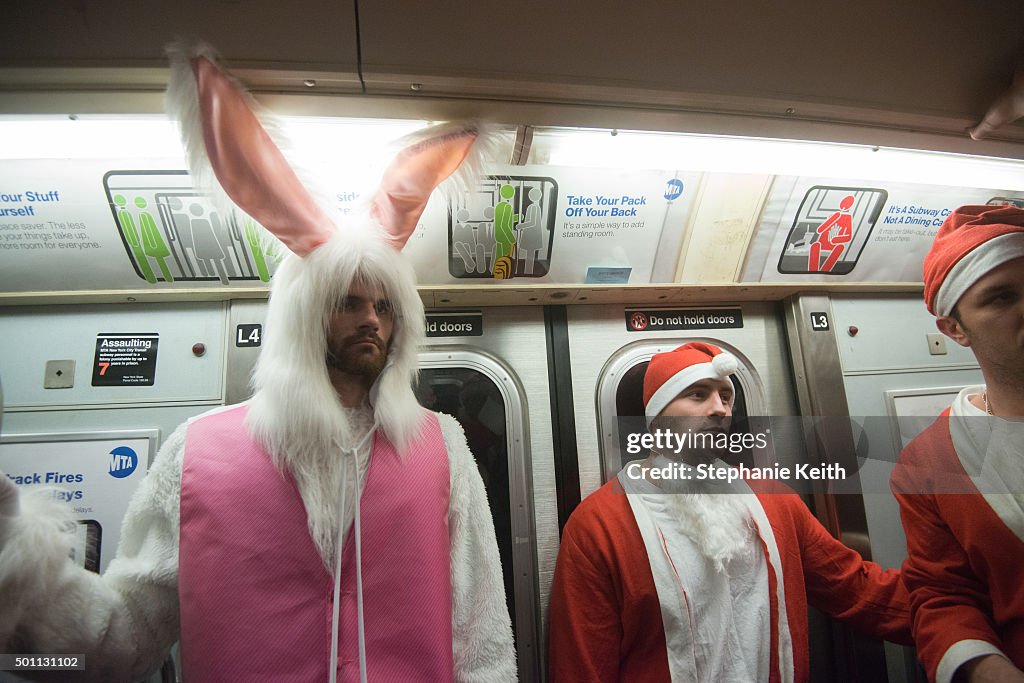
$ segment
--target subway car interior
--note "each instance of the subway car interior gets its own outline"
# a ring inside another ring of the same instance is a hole
[[[827,434],[779,434],[772,454],[746,452],[749,462],[812,459],[857,473],[856,488],[814,484],[799,493],[830,534],[884,568],[899,568],[908,551],[889,477],[901,448],[946,407],[963,387],[983,382],[975,356],[939,333],[922,300],[922,260],[945,217],[962,204],[1024,206],[1024,68],[1024,4],[1007,0],[964,2],[622,3],[598,2],[452,3],[232,0],[166,2],[5,2],[0,57],[0,469],[9,475],[52,472],[80,523],[75,562],[102,573],[115,555],[129,499],[164,441],[187,419],[251,398],[250,378],[263,344],[269,292],[287,249],[258,239],[258,222],[226,217],[190,176],[178,129],[165,112],[166,44],[181,38],[206,40],[287,140],[286,154],[342,218],[374,188],[401,138],[439,121],[472,120],[488,129],[496,142],[470,184],[434,193],[405,248],[427,314],[416,395],[422,405],[458,419],[483,479],[497,538],[520,681],[548,681],[549,603],[562,530],[574,509],[633,459],[624,446],[622,420],[643,415],[642,380],[651,357],[690,341],[710,342],[737,357],[735,416],[741,420],[825,420]],[[811,681],[918,683],[927,680],[913,648],[867,638],[811,608],[809,619]],[[829,251],[817,238],[830,222],[850,228],[847,243]],[[175,650],[151,681],[183,680]],[[501,243],[514,226],[514,251]]]

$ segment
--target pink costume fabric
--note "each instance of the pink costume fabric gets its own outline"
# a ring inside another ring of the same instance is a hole
[[[267,680],[295,683],[329,679],[333,581],[308,532],[305,509],[292,477],[277,470],[264,450],[248,436],[243,425],[245,405],[201,418],[189,425],[182,476],[179,581],[183,675],[191,683]],[[420,436],[403,461],[379,431],[375,437],[361,508],[364,612],[368,681],[449,681],[453,679],[451,592],[448,519],[449,491],[448,457],[436,416],[428,413]],[[338,657],[339,681],[359,681],[354,532],[350,529],[342,549],[341,634]]]

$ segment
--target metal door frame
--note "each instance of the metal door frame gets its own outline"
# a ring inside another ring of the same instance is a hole
[[[537,554],[534,541],[536,537],[531,493],[533,489],[530,464],[529,421],[525,390],[514,371],[500,359],[478,348],[459,344],[425,346],[419,351],[418,364],[419,369],[444,368],[474,370],[491,380],[498,389],[505,404],[505,423],[508,454],[509,493],[512,540],[513,583],[515,592],[516,629],[515,635],[519,674],[523,680],[539,680],[539,608],[537,580]],[[528,675],[529,671],[535,676],[531,679]]]

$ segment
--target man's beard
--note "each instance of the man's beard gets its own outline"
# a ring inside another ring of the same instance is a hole
[[[356,334],[336,342],[329,339],[326,360],[328,366],[338,371],[364,379],[371,383],[380,375],[386,363],[388,350],[388,346],[377,334]],[[371,353],[361,344],[368,341],[373,343],[377,349],[377,353]]]
[[[674,457],[683,457],[689,464],[712,463],[718,459],[727,460],[729,455],[728,439],[732,422],[732,417],[716,416],[686,417],[675,416],[657,416],[649,426],[653,431],[658,429],[671,433]],[[680,450],[675,451],[676,444],[681,444]]]

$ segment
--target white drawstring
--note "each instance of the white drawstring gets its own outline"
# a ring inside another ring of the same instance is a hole
[[[367,683],[367,677],[366,666],[367,662],[365,644],[363,601],[361,565],[361,549],[360,506],[357,500],[354,517],[355,535],[356,566],[357,606],[358,640],[360,675],[360,683]],[[358,450],[355,455],[356,465],[358,471]]]
[[[336,541],[336,550],[334,576],[332,627],[330,663],[329,677],[330,683],[337,683],[337,666],[340,608],[340,592],[342,545],[342,521],[344,513],[345,499],[343,486],[336,521],[338,528],[338,535]],[[346,477],[348,467],[347,463],[348,458],[344,457],[345,452],[343,449],[342,477]]]
[[[329,683],[337,683],[337,665],[340,624],[340,596],[342,549],[344,537],[343,520],[346,503],[344,482],[348,471],[348,457],[351,453],[355,472],[351,478],[354,495],[354,515],[356,558],[357,613],[360,678],[361,683],[367,683],[361,571],[361,537],[360,524],[359,453],[376,430],[377,426],[376,420],[368,431],[353,449],[342,449],[343,461],[341,498],[336,521],[338,529],[336,543],[330,667]]]

